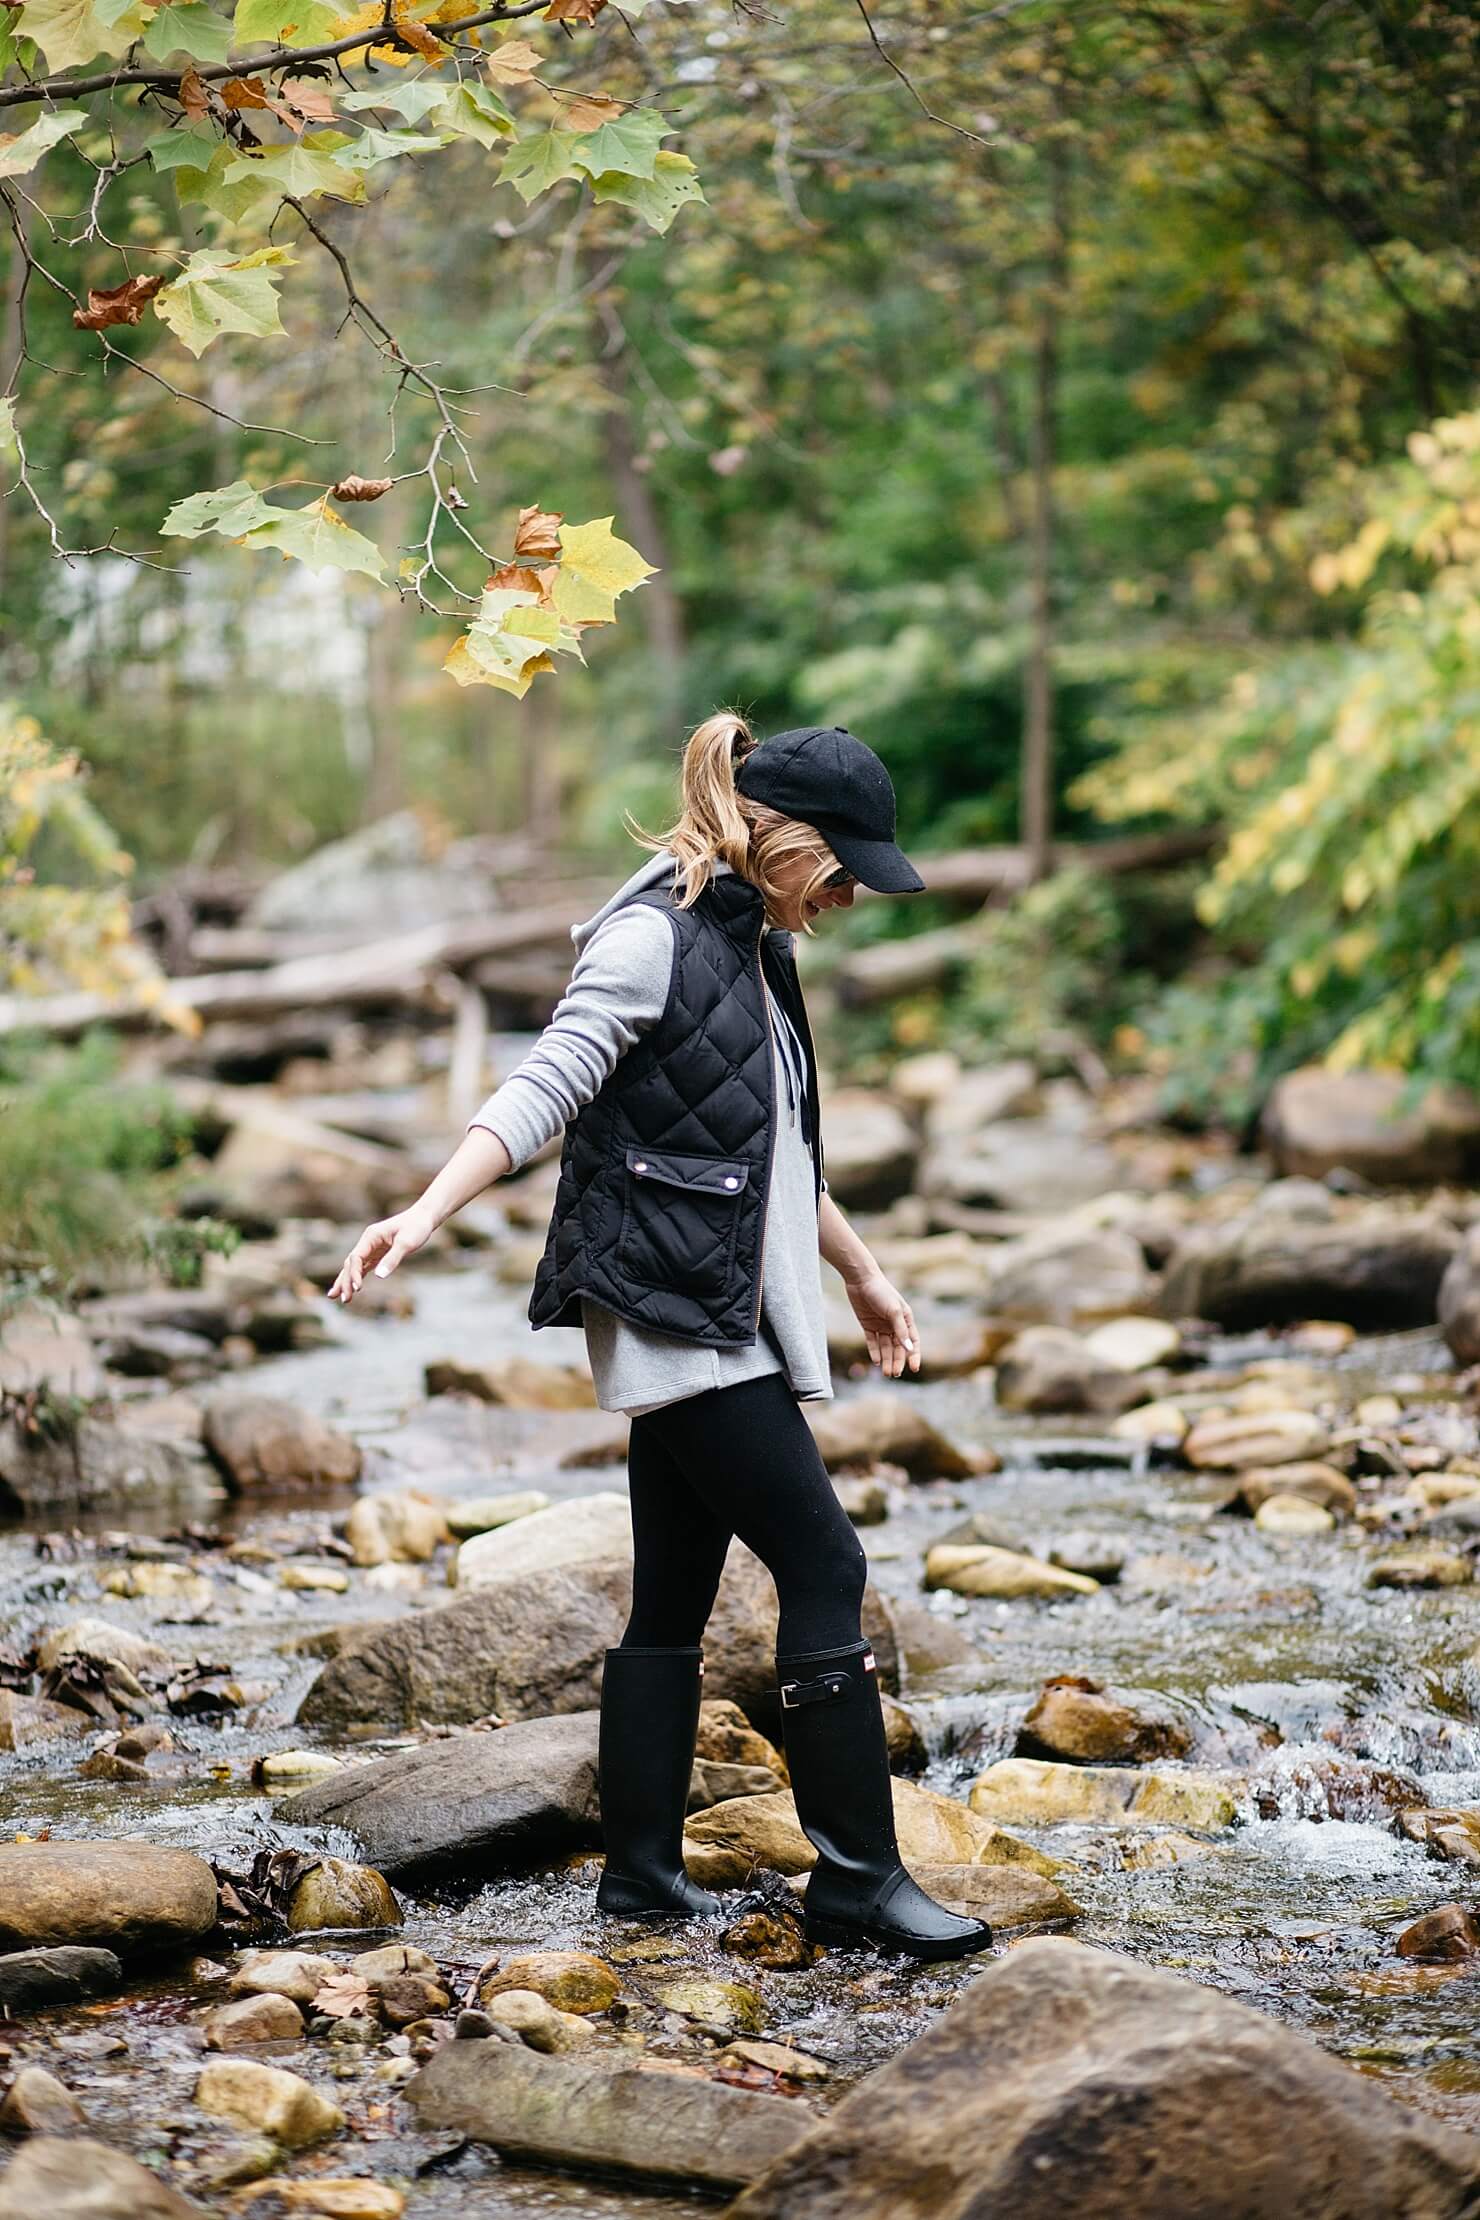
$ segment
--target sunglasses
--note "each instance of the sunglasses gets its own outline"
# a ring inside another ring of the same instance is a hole
[[[839,866],[822,882],[825,890],[841,891],[858,883],[853,874],[845,867]]]

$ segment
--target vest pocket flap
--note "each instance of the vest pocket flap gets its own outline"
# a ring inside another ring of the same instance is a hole
[[[746,1162],[662,1149],[654,1150],[633,1146],[627,1148],[625,1158],[627,1169],[635,1181],[650,1180],[689,1191],[722,1197],[737,1194],[748,1184],[749,1166]]]

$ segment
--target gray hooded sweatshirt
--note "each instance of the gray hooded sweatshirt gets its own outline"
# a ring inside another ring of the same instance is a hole
[[[698,1392],[770,1373],[783,1373],[800,1401],[833,1396],[821,1288],[812,1151],[802,1137],[799,1113],[805,1083],[801,1044],[767,986],[772,1028],[776,1132],[763,1247],[760,1333],[751,1347],[709,1348],[638,1326],[583,1297],[582,1314],[598,1405],[633,1415]],[[577,956],[565,993],[531,1051],[468,1122],[499,1135],[517,1170],[554,1138],[599,1090],[623,1052],[663,1014],[672,968],[673,929],[661,912],[647,905],[623,906],[633,892],[664,882],[674,870],[672,853],[660,850],[640,865],[591,918],[570,929]]]

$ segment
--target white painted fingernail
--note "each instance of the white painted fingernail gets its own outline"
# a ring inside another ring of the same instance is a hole
[[[375,1267],[375,1276],[383,1277],[388,1276],[388,1266],[383,1263]]]

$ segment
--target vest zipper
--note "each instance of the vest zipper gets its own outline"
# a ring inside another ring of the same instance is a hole
[[[774,1033],[761,953],[764,919],[756,943],[756,965],[768,1035],[770,1113],[768,1121],[768,1143],[762,1190],[762,1206],[757,1248],[757,1279],[753,1330],[758,1336],[762,1304],[765,1231],[770,1198],[771,1168],[776,1140],[775,1064],[776,1056]]]

